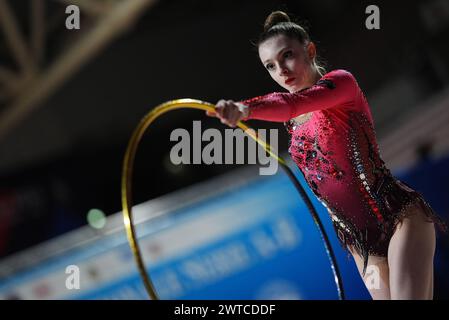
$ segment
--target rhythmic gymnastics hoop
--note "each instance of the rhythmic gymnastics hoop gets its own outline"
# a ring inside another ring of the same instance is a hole
[[[121,192],[123,218],[129,244],[131,248],[140,275],[150,299],[155,300],[159,300],[155,287],[146,269],[138,242],[133,221],[132,208],[132,178],[135,155],[140,141],[147,128],[159,117],[167,112],[179,109],[195,109],[207,111],[214,111],[215,105],[204,101],[187,98],[172,100],[159,105],[144,116],[134,131],[129,142],[125,153],[122,171]],[[331,245],[322,223],[310,199],[290,168],[287,165],[285,160],[271,151],[271,146],[264,141],[259,139],[252,129],[242,122],[236,124],[240,128],[260,145],[273,157],[277,160],[286,173],[304,201],[319,231],[321,237],[324,242],[325,249],[330,262],[340,301],[345,299],[344,290],[340,273]]]

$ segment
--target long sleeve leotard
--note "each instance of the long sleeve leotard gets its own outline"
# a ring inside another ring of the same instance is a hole
[[[418,204],[432,221],[440,221],[422,195],[391,175],[380,155],[373,125],[373,118],[366,98],[353,75],[346,70],[334,70],[322,76],[316,84],[309,88],[293,93],[272,93],[238,102],[249,107],[249,114],[244,120],[255,119],[278,122],[283,122],[289,135],[289,153],[304,176],[310,188],[328,210],[341,243],[346,250],[349,245],[364,258],[365,270],[369,255],[387,256],[389,242],[396,225],[407,213],[407,207]],[[299,123],[292,118],[307,113],[312,114],[305,122]]]

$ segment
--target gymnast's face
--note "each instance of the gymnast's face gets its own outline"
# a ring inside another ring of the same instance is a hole
[[[316,82],[318,73],[312,62],[316,54],[316,49],[314,44],[310,41],[307,45],[303,45],[297,40],[281,34],[271,37],[260,44],[258,50],[260,59],[264,66],[268,71],[271,77],[282,87],[291,92],[295,92],[311,86]]]

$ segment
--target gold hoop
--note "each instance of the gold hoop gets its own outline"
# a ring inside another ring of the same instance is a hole
[[[177,99],[161,104],[144,116],[134,131],[128,144],[123,162],[121,187],[122,203],[124,223],[128,239],[133,255],[146,290],[152,300],[158,300],[159,298],[150,277],[146,271],[141,252],[137,239],[133,221],[132,210],[132,194],[131,185],[135,155],[140,141],[147,128],[161,115],[170,111],[184,108],[197,109],[207,111],[214,111],[215,105],[200,100],[190,99]],[[273,157],[282,164],[286,165],[286,161],[271,151],[270,145],[258,138],[256,132],[242,122],[240,122],[236,125],[241,129],[259,144]]]

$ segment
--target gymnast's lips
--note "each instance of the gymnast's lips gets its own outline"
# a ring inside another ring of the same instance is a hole
[[[289,79],[285,80],[285,84],[288,85],[290,85],[294,80],[295,82],[295,78],[294,77],[290,77],[292,78],[287,78]]]

